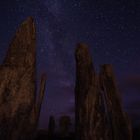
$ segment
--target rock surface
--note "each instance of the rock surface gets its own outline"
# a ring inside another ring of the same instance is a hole
[[[112,68],[110,65],[103,65],[100,73],[99,76],[96,74],[92,63],[92,59],[89,54],[89,52],[86,45],[84,44],[79,44],[76,50],[76,78],[75,99],[75,103],[76,111],[75,109],[76,116],[75,121],[76,119],[76,134],[77,140],[123,140],[125,139],[130,140],[132,139],[132,135],[131,126],[128,118],[126,114],[123,110],[121,105],[121,101],[117,90],[114,76]]]
[[[96,132],[94,132],[95,126],[97,124],[94,119],[95,118],[97,117],[96,107],[97,107],[99,99],[98,88],[98,84],[94,68],[92,63],[92,59],[89,54],[89,52],[86,45],[84,44],[78,44],[78,46],[76,50],[76,79],[75,96],[76,119],[76,136],[78,140],[91,140],[96,139],[94,136]],[[96,124],[93,125],[94,121]]]
[[[117,93],[119,93],[117,89],[115,77],[113,71],[112,65],[108,64],[106,64],[101,67],[100,78],[100,86],[105,97],[107,110],[106,116],[108,116],[110,125],[111,139],[116,140],[122,140],[126,139],[128,140],[132,140],[132,134],[131,125],[129,120],[125,112],[124,112],[122,107],[120,95]]]
[[[35,27],[33,19],[30,17],[24,22],[22,24],[17,31],[16,34],[11,43],[6,56],[3,63],[0,67],[0,139],[5,140],[19,140],[30,139],[31,132],[32,134],[34,130],[35,130],[37,113],[36,110],[36,53],[35,49],[36,39]]]

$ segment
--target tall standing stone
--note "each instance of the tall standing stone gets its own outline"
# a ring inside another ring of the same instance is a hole
[[[101,128],[103,124],[103,116],[101,116],[101,112],[100,107],[102,107],[102,103],[100,99],[100,94],[98,88],[98,82],[92,62],[92,58],[90,57],[88,49],[86,45],[84,44],[78,44],[78,46],[76,50],[76,79],[75,98],[76,118],[75,117],[76,123],[76,134],[77,140],[99,140],[104,136],[101,134],[103,130]]]
[[[111,65],[103,65],[100,73],[98,77],[95,73],[94,67],[93,69],[92,59],[89,54],[87,47],[83,44],[79,44],[76,51],[76,83],[75,94],[76,122],[76,134],[77,140],[122,140],[126,139],[128,140],[132,140],[132,135],[131,126],[128,118],[126,114],[123,110],[121,104],[121,102],[117,89],[113,72],[112,67]]]
[[[102,66],[100,74],[100,84],[101,90],[102,90],[105,97],[107,108],[108,111],[106,115],[107,115],[110,121],[111,128],[110,126],[110,132],[112,135],[111,140],[124,140],[124,139],[128,140],[132,140],[132,135],[131,126],[128,118],[125,112],[123,111],[119,94],[117,89],[114,75],[112,66],[108,64]]]
[[[36,122],[36,118],[37,114],[36,109],[36,50],[35,52],[36,46],[36,38],[35,27],[33,19],[30,17],[24,22],[23,22],[17,31],[11,43],[6,56],[3,63],[0,67],[0,139],[7,140],[21,140],[25,139],[30,138],[30,134],[33,133]]]

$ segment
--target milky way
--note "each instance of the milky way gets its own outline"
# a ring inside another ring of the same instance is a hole
[[[0,2],[0,15],[1,19],[0,28],[0,37],[1,35],[0,44],[0,61],[2,62],[4,56],[11,38],[22,21],[29,16],[33,16],[35,20],[37,28],[37,58],[38,80],[41,72],[46,72],[48,80],[47,82],[46,95],[43,105],[40,120],[40,127],[47,127],[47,123],[49,115],[55,115],[57,118],[62,115],[70,115],[74,118],[74,96],[75,74],[75,68],[74,53],[77,42],[84,42],[88,44],[92,55],[94,63],[98,72],[100,64],[109,63],[113,64],[120,89],[120,93],[122,93],[124,108],[129,114],[135,124],[139,123],[140,114],[139,107],[140,94],[139,90],[135,87],[128,86],[126,78],[133,77],[130,81],[130,83],[136,80],[140,86],[140,79],[134,78],[140,76],[140,38],[139,40],[140,32],[140,2],[135,1],[111,0],[106,1],[90,0],[11,0],[5,0]]]

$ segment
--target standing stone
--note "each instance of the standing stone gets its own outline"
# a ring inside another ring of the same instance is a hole
[[[55,134],[55,120],[53,116],[50,116],[49,120],[48,131],[48,137],[49,139],[53,139],[53,138]]]
[[[36,109],[36,53],[35,49],[36,39],[35,27],[33,19],[30,16],[26,21],[22,23],[22,24],[17,31],[11,43],[6,56],[3,63],[0,67],[0,139],[5,140],[24,140],[30,139],[30,135],[32,134],[35,129],[36,119],[37,114]]]
[[[70,117],[68,116],[61,116],[59,120],[59,124],[61,137],[68,137],[70,132],[68,131],[70,131],[71,121]]]
[[[131,126],[128,118],[122,108],[120,97],[118,93],[118,91],[116,85],[115,78],[113,72],[112,66],[108,64],[102,66],[100,74],[100,85],[104,95],[106,99],[107,110],[108,110],[107,114],[110,121],[109,122],[111,126],[110,128],[110,132],[112,135],[112,137],[110,137],[110,140],[132,140],[132,135]]]
[[[103,116],[101,116],[101,108],[103,107],[98,88],[98,82],[92,62],[92,58],[90,57],[89,52],[86,45],[84,44],[78,44],[78,46],[76,50],[76,79],[75,98],[76,118],[75,117],[76,123],[76,134],[77,140],[101,140],[103,136],[103,124],[104,126]]]
[[[89,54],[87,47],[83,44],[79,44],[76,51],[76,80],[75,97],[76,119],[75,117],[76,123],[76,134],[77,140],[122,140],[126,139],[128,140],[132,140],[132,134],[130,122],[125,112],[123,111],[120,98],[117,90],[114,76],[113,71],[111,65],[103,65],[100,73],[98,77],[96,74],[92,64],[92,59]]]
[[[40,83],[39,96],[37,104],[36,113],[36,120],[37,118],[36,122],[40,121],[39,120],[40,113],[41,109],[41,107],[43,100],[45,92],[46,86],[46,81],[47,77],[46,79],[46,74],[42,74]]]

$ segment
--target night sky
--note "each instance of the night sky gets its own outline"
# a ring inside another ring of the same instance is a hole
[[[130,0],[1,0],[0,3],[0,62],[2,62],[9,44],[18,26],[29,16],[34,17],[37,29],[37,60],[38,80],[41,72],[47,72],[47,80],[46,95],[43,103],[40,120],[40,127],[46,129],[49,115],[55,115],[57,118],[62,115],[69,115],[74,119],[74,97],[75,75],[75,64],[74,55],[76,44],[79,42],[83,42],[88,44],[97,72],[101,64],[109,63],[113,64],[118,84],[122,98],[124,108],[130,116],[134,125],[140,125],[140,1]]]

